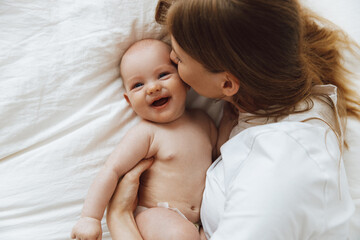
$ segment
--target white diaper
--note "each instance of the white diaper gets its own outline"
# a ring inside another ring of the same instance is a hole
[[[159,202],[158,204],[157,202],[157,207],[160,207],[168,209],[174,211],[184,218],[184,219],[188,220],[184,214],[179,210],[177,208],[173,208],[169,207],[169,206],[168,202]],[[142,206],[137,206],[137,207],[134,212],[134,215],[135,217],[140,213],[150,208]],[[200,229],[201,224],[200,222],[198,223],[193,223],[198,230]]]
[[[169,207],[169,206],[168,202],[159,202],[158,204],[157,202],[157,207],[167,208],[168,209],[174,211],[184,218],[188,220],[184,214],[179,210],[177,208],[173,208]],[[135,217],[140,213],[150,208],[142,206],[137,206],[137,207],[134,212],[134,215]]]

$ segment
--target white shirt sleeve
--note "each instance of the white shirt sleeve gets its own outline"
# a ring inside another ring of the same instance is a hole
[[[243,150],[247,153],[242,152],[241,144],[234,142],[225,146],[222,152],[225,168],[225,200],[224,211],[217,228],[210,240],[245,239],[275,239],[279,240],[298,239],[307,239],[321,234],[327,228],[326,213],[326,198],[330,198],[338,193],[336,183],[337,159],[330,155],[324,144],[324,138],[317,136],[319,142],[315,139],[313,143],[306,135],[313,136],[313,132],[309,131],[299,139],[294,135],[281,131],[271,131],[256,135],[248,145],[248,151],[245,146]],[[339,226],[348,219],[352,212],[345,209],[344,214],[338,216]],[[339,235],[335,239],[343,239],[343,232],[338,231]],[[318,159],[313,159],[314,155]],[[239,138],[240,142],[244,140]],[[247,156],[241,159],[243,155]],[[330,190],[331,194],[327,195]]]

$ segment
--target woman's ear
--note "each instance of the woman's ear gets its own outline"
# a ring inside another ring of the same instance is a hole
[[[131,103],[128,97],[127,93],[124,93],[123,95],[125,99],[130,106],[131,108]]]
[[[240,86],[239,85],[239,80],[233,75],[227,72],[224,72],[225,75],[222,81],[221,85],[223,94],[226,96],[230,97],[234,95],[238,92]]]

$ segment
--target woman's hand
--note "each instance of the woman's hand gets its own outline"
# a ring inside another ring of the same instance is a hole
[[[206,238],[204,230],[202,226],[201,225],[199,233],[200,235],[200,240],[207,240],[207,238]]]
[[[127,239],[131,240],[136,239],[142,239],[134,219],[133,212],[137,205],[137,197],[139,185],[139,181],[141,174],[151,166],[153,162],[153,158],[143,160],[137,164],[134,168],[124,175],[122,179],[119,183],[111,199],[107,209],[107,223],[113,240],[123,239]]]

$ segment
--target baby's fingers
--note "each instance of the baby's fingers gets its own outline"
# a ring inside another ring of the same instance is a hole
[[[71,239],[76,239],[77,236],[75,231],[76,230],[72,229],[71,234]]]

